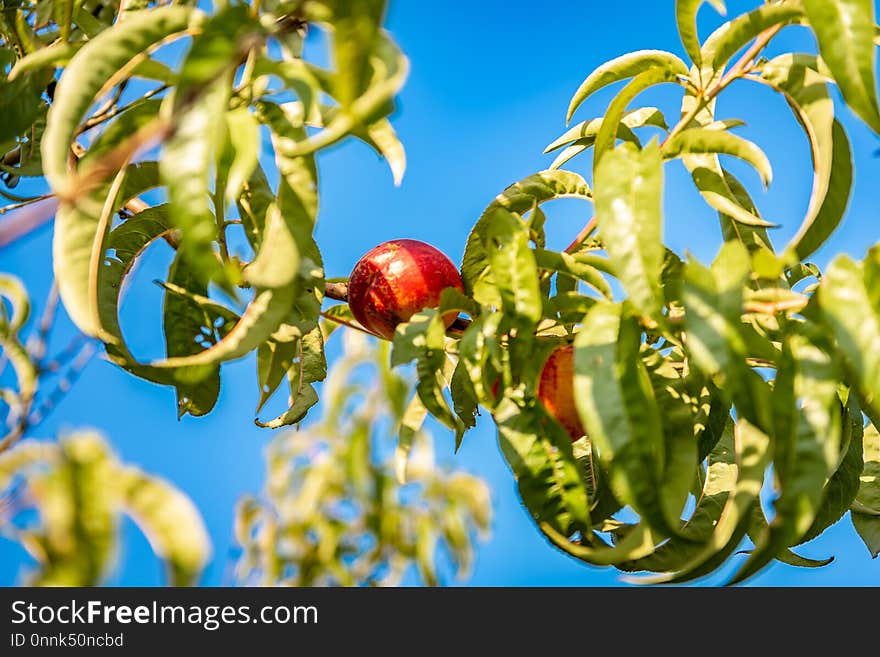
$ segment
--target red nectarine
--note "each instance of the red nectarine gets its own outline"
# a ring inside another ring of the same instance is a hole
[[[350,308],[354,316],[366,329],[386,339],[392,339],[396,325],[407,321],[416,313],[425,308],[436,307],[439,303],[441,292],[448,287],[454,287],[463,292],[463,283],[458,269],[448,257],[433,246],[417,240],[401,239],[386,242],[377,246],[364,255],[355,266],[350,276],[348,295]],[[457,312],[449,312],[443,318],[448,328],[457,317]]]
[[[574,397],[574,347],[570,345],[556,348],[548,358],[543,367],[540,376],[538,390],[538,398],[550,414],[567,430],[573,441],[578,440],[586,433],[576,407]]]

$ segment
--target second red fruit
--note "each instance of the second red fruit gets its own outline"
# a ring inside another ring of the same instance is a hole
[[[396,325],[407,321],[416,313],[425,308],[438,307],[442,290],[451,287],[463,291],[462,279],[456,266],[445,254],[427,243],[409,239],[400,239],[386,242],[377,246],[364,255],[355,266],[350,276],[348,294],[350,308],[357,321],[370,331],[386,339],[392,339]],[[448,328],[457,316],[456,312],[446,313],[443,318]]]
[[[567,430],[573,441],[578,440],[586,433],[576,407],[574,395],[574,347],[570,345],[556,348],[551,354],[545,363],[541,371],[538,389],[538,398],[550,414]]]

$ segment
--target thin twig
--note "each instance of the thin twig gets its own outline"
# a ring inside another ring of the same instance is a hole
[[[597,227],[597,222],[596,217],[592,217],[586,224],[580,232],[565,250],[566,253],[573,253],[578,250],[581,245],[590,237]]]
[[[168,89],[171,85],[163,84],[162,85],[148,92],[141,97],[125,106],[120,107],[112,106],[102,114],[96,113],[77,128],[75,135],[79,136],[97,126],[116,117],[117,116],[150,99],[156,95]]]
[[[704,94],[698,97],[697,101],[688,113],[684,115],[668,134],[661,143],[661,148],[675,136],[689,125],[706,106],[734,81],[747,75],[754,68],[754,60],[782,28],[783,24],[777,24],[765,30],[758,35],[752,45],[730,69],[714,87]]]
[[[319,312],[321,316],[333,322],[361,332],[374,337],[380,337],[358,324],[355,324],[343,318],[332,315],[323,310]]]
[[[93,340],[86,335],[80,333],[72,338],[68,344],[52,358],[52,360],[40,366],[40,371],[46,373],[50,374],[58,372],[62,368],[77,354],[83,345]]]
[[[85,344],[66,372],[64,376],[37,409],[32,412],[23,423],[22,434],[28,427],[41,423],[55,409],[77,380],[96,352],[96,346],[90,342]],[[0,446],[0,453],[4,448]]]
[[[59,300],[59,295],[57,282],[54,278],[51,287],[46,299],[44,310],[36,332],[29,346],[29,351],[34,362],[40,364],[45,356],[50,333],[52,329],[56,313]]]
[[[18,202],[0,208],[0,215],[2,215],[15,210],[52,198],[53,194],[45,194],[40,196],[24,199]]]

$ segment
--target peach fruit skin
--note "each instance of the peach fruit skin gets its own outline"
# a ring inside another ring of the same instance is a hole
[[[407,321],[416,313],[425,308],[438,307],[442,290],[453,287],[463,292],[463,283],[457,267],[445,254],[427,243],[410,239],[390,240],[377,246],[364,255],[355,266],[350,276],[348,294],[351,311],[360,324],[370,331],[386,339],[392,339],[396,325]],[[457,312],[449,312],[443,318],[447,327],[457,318]]]
[[[556,348],[548,358],[541,371],[538,389],[538,398],[547,410],[567,431],[571,437],[572,441],[576,441],[586,433],[576,407],[574,397],[574,347],[570,345]]]

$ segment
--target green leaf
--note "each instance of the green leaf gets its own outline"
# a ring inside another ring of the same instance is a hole
[[[476,317],[464,332],[459,341],[459,360],[456,371],[466,371],[468,380],[478,401],[488,408],[495,407],[496,398],[501,392],[501,364],[499,360],[500,347],[498,341],[499,328],[503,317],[499,312]],[[498,384],[498,394],[492,390]]]
[[[665,465],[663,422],[648,372],[639,355],[640,330],[634,319],[622,316],[620,307],[607,303],[598,303],[592,308],[584,319],[584,330],[577,333],[575,341],[575,402],[590,440],[598,447],[600,462],[609,472],[611,486],[615,496],[621,503],[631,505],[658,535],[673,536],[678,530],[678,521],[687,493],[686,488],[682,500],[664,499],[662,484]],[[677,500],[683,505],[674,509]]]
[[[677,74],[665,68],[651,68],[636,76],[623,88],[608,106],[604,119],[595,138],[593,164],[594,174],[602,158],[606,153],[614,148],[617,138],[618,128],[629,105],[638,95],[650,87],[669,82],[677,82]]]
[[[265,423],[256,418],[255,422],[258,426],[266,428],[276,428],[298,423],[317,402],[318,398],[312,384],[324,379],[327,373],[323,334],[316,324],[309,331],[291,342],[295,351],[290,364],[286,371],[289,390],[288,409],[275,419]],[[264,374],[271,387],[272,379],[280,367],[275,370],[258,369],[261,386],[261,402],[257,409],[258,413],[263,402],[267,388],[263,386]],[[289,348],[284,344],[275,346],[280,350],[276,355],[282,362]]]
[[[612,290],[608,282],[603,276],[601,271],[592,265],[582,261],[576,256],[563,252],[556,252],[543,249],[534,249],[536,263],[539,268],[562,273],[583,281],[597,291],[608,300],[613,300]]]
[[[154,241],[172,232],[167,205],[159,205],[142,211],[112,230],[106,240],[103,264],[98,273],[96,295],[96,302],[108,356],[110,360],[139,376],[155,382],[172,383],[171,372],[158,370],[138,363],[127,347],[120,326],[118,312],[121,292],[126,275],[130,272],[138,256]]]
[[[303,107],[303,115],[310,118],[314,115],[320,116],[320,112],[316,111],[316,98],[323,89],[328,91],[330,84],[323,85],[316,74],[316,69],[308,63],[300,59],[282,61],[278,61],[264,57],[258,57],[253,71],[256,76],[272,75],[276,76],[284,83],[285,87],[293,91],[297,96]]]
[[[750,273],[750,259],[744,246],[735,240],[724,244],[710,270],[693,260],[687,264],[682,289],[682,300],[685,310],[686,343],[688,356],[697,368],[716,380],[720,389],[736,404],[737,416],[746,419],[765,433],[771,433],[770,391],[765,381],[747,365],[745,358],[757,355],[755,349],[760,347],[762,355],[771,360],[776,357],[770,346],[742,322],[743,302],[743,291],[748,282]]]
[[[550,166],[551,170],[559,168],[575,156],[591,147],[594,143],[603,123],[603,118],[597,118],[573,126],[545,149],[545,154],[563,146],[567,146],[556,158]],[[632,130],[639,127],[650,125],[667,131],[668,127],[662,114],[657,108],[647,107],[629,111],[625,113],[618,128],[617,137],[641,148],[641,142]]]
[[[748,228],[761,228],[776,227],[774,224],[763,219],[755,212],[750,211],[741,205],[740,197],[734,192],[730,183],[730,175],[716,166],[709,167],[690,164],[688,167],[691,171],[695,185],[707,203],[727,219],[744,225]],[[710,156],[715,159],[714,165],[718,165],[716,156]]]
[[[72,25],[71,25],[74,13],[74,9],[75,5],[81,5],[84,0],[57,0],[52,3],[53,15],[56,24],[60,30],[61,38],[65,41],[69,39]]]
[[[48,586],[69,585],[92,586],[99,584],[108,571],[117,540],[117,523],[115,511],[118,498],[114,490],[115,474],[115,456],[101,437],[95,433],[82,432],[64,436],[59,440],[58,459],[48,471],[33,475],[27,480],[28,495],[40,514],[41,526],[36,538],[41,547],[40,570],[32,581],[34,585]]]
[[[60,296],[71,319],[84,334],[101,338],[106,342],[113,342],[113,336],[107,333],[102,324],[98,298],[100,285],[99,278],[105,251],[105,244],[114,215],[118,208],[117,198],[125,177],[125,170],[118,173],[111,186],[102,185],[86,197],[80,198],[75,204],[61,203],[56,212],[53,240],[53,265]]]
[[[95,138],[85,155],[80,160],[80,167],[84,172],[92,166],[99,167],[103,166],[102,157],[108,155],[113,149],[118,147],[133,135],[157,119],[162,103],[161,99],[149,99],[142,102],[138,102],[118,116],[111,122],[105,126]]]
[[[408,322],[399,325],[395,331],[391,361],[393,367],[415,360],[418,379],[416,388],[422,403],[429,412],[446,426],[456,431],[456,444],[458,444],[464,432],[464,426],[459,418],[451,411],[443,393],[445,385],[442,376],[447,360],[445,348],[446,334],[445,325],[439,312],[435,308],[415,314]]]
[[[68,152],[79,124],[99,93],[115,81],[119,80],[149,52],[163,42],[188,31],[195,31],[203,21],[205,15],[188,7],[170,6],[132,15],[89,41],[71,60],[56,88],[42,147],[46,177],[54,190],[64,196],[74,193],[67,170]]]
[[[292,380],[292,374],[288,371],[288,381],[291,385],[288,400],[288,409],[283,413],[274,419],[265,423],[255,418],[255,424],[260,427],[274,429],[299,423],[306,415],[311,408],[317,404],[319,400],[317,394],[311,385],[307,385],[297,388]]]
[[[816,538],[829,527],[840,520],[850,508],[859,490],[860,482],[859,478],[864,466],[863,453],[863,418],[861,410],[851,394],[843,413],[843,428],[841,453],[842,457],[834,473],[825,483],[822,494],[822,503],[810,528],[796,540],[796,544],[801,544]]]
[[[736,489],[738,475],[733,420],[728,416],[721,436],[709,455],[705,476],[694,511],[684,524],[678,535],[672,537],[650,554],[640,559],[617,564],[618,568],[628,572],[645,571],[672,573],[684,569],[708,549],[715,527],[720,519],[732,492]]]
[[[637,582],[654,584],[686,582],[710,573],[722,563],[737,547],[747,531],[753,507],[758,504],[766,467],[770,461],[770,440],[768,436],[745,420],[739,420],[734,429],[734,448],[737,463],[728,467],[734,469],[728,475],[735,477],[735,484],[727,497],[717,521],[713,521],[711,534],[696,555],[687,555],[686,564],[669,573],[641,578]],[[724,474],[719,475],[723,478],[716,481],[722,491],[725,487]],[[714,485],[707,490],[718,492]]]
[[[394,184],[400,187],[406,168],[406,156],[404,148],[391,123],[388,119],[381,119],[366,128],[366,135],[357,135],[362,138],[366,137],[365,142],[375,149],[381,156],[385,158],[392,172]]]
[[[371,60],[373,71],[369,86],[343,111],[336,112],[323,129],[294,145],[289,153],[290,156],[311,154],[335,143],[356,130],[358,126],[371,125],[390,113],[394,96],[402,87],[408,73],[408,61],[397,46],[384,33],[379,32]],[[333,88],[324,88],[325,92],[332,94]]]
[[[78,50],[82,44],[73,44],[57,41],[33,52],[15,61],[10,70],[7,80],[11,82],[23,74],[36,72],[45,67],[64,65]],[[44,76],[48,76],[48,71],[43,71]]]
[[[877,98],[875,61],[876,55],[874,42],[875,32],[874,3],[870,0],[803,0],[804,9],[817,38],[820,55],[832,73],[846,102],[876,133],[880,134],[880,106]]]
[[[266,218],[265,235],[257,255],[243,272],[244,279],[255,289],[255,295],[235,327],[216,345],[194,356],[168,359],[153,364],[158,367],[179,368],[198,366],[239,358],[247,354],[271,336],[286,319],[294,305],[303,302],[307,296],[315,300],[315,285],[323,286],[323,269],[311,235],[317,213],[317,173],[313,157],[287,157],[279,137],[273,133],[278,167],[282,177],[277,204],[271,206]],[[308,406],[305,400],[298,402],[297,410],[287,415],[288,419],[306,411],[316,401],[316,395]],[[313,307],[311,319],[316,320],[318,309]]]
[[[333,59],[336,71],[333,87],[335,97],[343,107],[350,107],[366,89],[370,81],[370,59],[380,35],[380,28],[385,14],[386,0],[369,0],[362,2],[346,2],[335,0],[327,4],[332,8],[333,48]]]
[[[581,176],[573,172],[557,170],[548,170],[530,176],[510,186],[497,196],[483,213],[468,237],[461,270],[466,294],[485,306],[501,306],[501,300],[489,266],[488,253],[480,238],[480,229],[488,220],[487,216],[499,207],[521,215],[550,200],[560,198],[579,198],[585,200],[592,200],[592,193],[587,184]]]
[[[201,352],[220,341],[226,318],[210,312],[191,298],[179,295],[167,288],[164,296],[163,319],[166,348],[168,358],[190,356]],[[215,365],[209,365],[189,374],[188,381],[176,382],[177,407],[178,417],[185,415],[202,416],[210,412],[216,404],[220,389],[220,367]],[[208,293],[207,286],[195,276],[182,254],[178,253],[169,270],[168,283],[186,290],[190,294],[207,298]]]
[[[19,442],[10,449],[0,453],[0,491],[5,492],[16,477],[26,477],[34,470],[56,461],[59,455],[57,446],[53,443],[31,439],[27,439]]]
[[[162,181],[167,187],[172,223],[182,232],[180,248],[196,275],[205,283],[214,280],[232,294],[232,284],[213,246],[218,237],[218,229],[210,204],[210,176],[215,160],[215,150],[221,146],[224,135],[224,115],[230,92],[230,78],[221,77],[199,89],[199,93],[184,104],[179,100],[184,90],[179,89],[169,110],[174,113],[176,125],[173,134],[165,143],[160,160],[160,172]]]
[[[270,187],[263,169],[258,162],[250,176],[245,182],[241,193],[236,201],[247,239],[253,249],[258,250],[262,242],[266,221],[267,214],[271,205],[275,203],[275,195]]]
[[[249,47],[254,47],[250,37],[259,34],[262,30],[260,24],[251,18],[250,8],[245,5],[231,4],[221,8],[206,20],[200,32],[193,39],[192,44],[181,67],[177,82],[177,100],[174,108],[185,107],[190,101],[189,95],[199,93],[200,89],[213,85],[216,79],[230,77],[234,69],[240,64]]]
[[[519,325],[526,326],[536,324],[542,318],[542,302],[534,254],[529,246],[529,235],[526,225],[520,216],[502,207],[497,207],[487,212],[475,228],[482,244],[486,249],[489,271],[497,288],[504,313],[516,321]]]
[[[758,171],[765,186],[769,186],[772,179],[772,167],[768,158],[758,146],[729,132],[704,128],[691,128],[679,132],[665,143],[662,151],[665,158],[675,158],[683,155],[702,154],[724,154],[737,157],[751,164]]]
[[[621,121],[621,126],[618,130],[618,137],[639,144],[638,139],[631,131],[636,128],[647,126],[654,126],[668,131],[668,126],[661,111],[655,107],[647,107],[631,110],[625,113]],[[548,153],[571,143],[587,140],[592,144],[604,119],[600,117],[583,122],[571,127],[545,148],[544,153]]]
[[[732,206],[738,217],[725,214],[724,210],[719,210],[719,218],[723,236],[725,241],[736,241],[740,243],[751,253],[760,251],[773,253],[773,248],[766,226],[769,222],[764,222],[757,208],[742,183],[727,170],[721,169],[721,177],[718,181],[722,195],[718,197],[723,205]],[[760,225],[749,225],[742,220],[757,219]]]
[[[428,413],[418,394],[414,394],[408,404],[400,421],[400,426],[398,436],[398,443],[395,451],[394,462],[395,473],[399,483],[404,484],[407,480],[407,468],[410,454],[414,440],[421,430]]]
[[[9,335],[16,335],[30,316],[30,302],[26,288],[19,278],[10,274],[0,272],[0,297],[9,301],[12,312],[11,317],[7,316],[6,306],[0,303],[0,332]]]
[[[874,421],[880,417],[880,318],[876,301],[878,281],[876,273],[880,268],[880,250],[876,247],[869,252],[864,264],[855,262],[845,254],[838,255],[828,267],[818,291],[818,299],[822,320],[834,340],[850,380],[857,389],[866,413]]]
[[[658,69],[663,72],[663,77],[668,77],[674,80],[677,75],[688,76],[688,69],[684,62],[672,53],[656,50],[643,50],[627,54],[605,63],[593,71],[583,82],[575,93],[570,102],[566,118],[566,124],[570,121],[572,116],[579,106],[592,94],[604,87],[619,81],[632,78],[652,69]]]
[[[247,108],[241,108],[225,113],[228,140],[228,144],[232,152],[232,158],[229,166],[225,194],[226,202],[233,202],[237,200],[242,190],[250,179],[258,163],[261,140],[258,122]]]
[[[876,516],[880,516],[880,435],[872,423],[865,428],[863,439],[864,467],[860,477],[860,484],[858,492],[851,507],[854,512]]]
[[[525,409],[506,398],[494,411],[501,448],[516,478],[520,496],[535,521],[547,525],[566,537],[576,531],[587,532],[590,528],[588,500],[584,483],[586,474],[574,457],[570,438],[565,430],[538,405]]]
[[[756,573],[811,527],[822,503],[824,481],[836,471],[840,456],[841,428],[841,410],[838,394],[838,373],[829,356],[803,336],[790,334],[785,342],[774,388],[775,420],[775,453],[773,462],[780,493],[774,501],[775,516],[767,531],[757,540],[755,550],[730,581],[731,585],[743,581]]]
[[[260,397],[255,412],[258,414],[286,376],[298,354],[301,347],[297,340],[278,342],[274,340],[268,340],[259,346],[257,350],[257,375],[260,391]]]
[[[880,516],[865,514],[853,511],[851,515],[854,528],[862,539],[871,554],[872,558],[876,558],[880,553]]]
[[[0,114],[5,118],[0,127],[0,143],[14,139],[27,131],[39,117],[42,102],[41,96],[51,78],[51,72],[43,69],[18,75],[14,80],[0,80]]]
[[[791,4],[766,4],[748,13],[739,16],[721,26],[706,39],[701,50],[701,59],[705,65],[711,65],[712,71],[717,73],[723,69],[730,59],[763,31],[776,25],[786,25],[798,22],[804,14],[799,2]]]
[[[459,359],[452,376],[449,385],[454,411],[466,429],[475,427],[479,402],[474,385],[470,379],[468,370]]]
[[[700,7],[707,0],[676,0],[676,17],[679,35],[687,53],[698,68],[702,65],[699,37],[696,23],[697,13]],[[723,0],[709,0],[713,7],[723,15],[727,12]]]
[[[595,180],[595,204],[599,230],[611,259],[616,276],[620,279],[630,301],[640,314],[659,321],[663,299],[659,284],[660,273],[663,266],[664,252],[662,241],[662,206],[663,172],[659,148],[653,143],[640,151],[623,146],[612,151],[598,164]]]
[[[121,491],[125,510],[147,537],[153,550],[166,564],[169,583],[174,586],[194,586],[210,558],[211,548],[209,535],[200,514],[190,498],[167,482],[157,477],[148,475],[133,467],[120,468],[116,475]]]
[[[786,249],[792,251],[799,260],[804,260],[823,244],[840,222],[846,209],[853,181],[851,149],[844,129],[834,118],[834,108],[824,77],[817,72],[818,64],[814,56],[781,55],[762,66],[762,80],[784,95],[807,135],[810,145],[814,172],[813,187],[808,210],[799,230]]]

